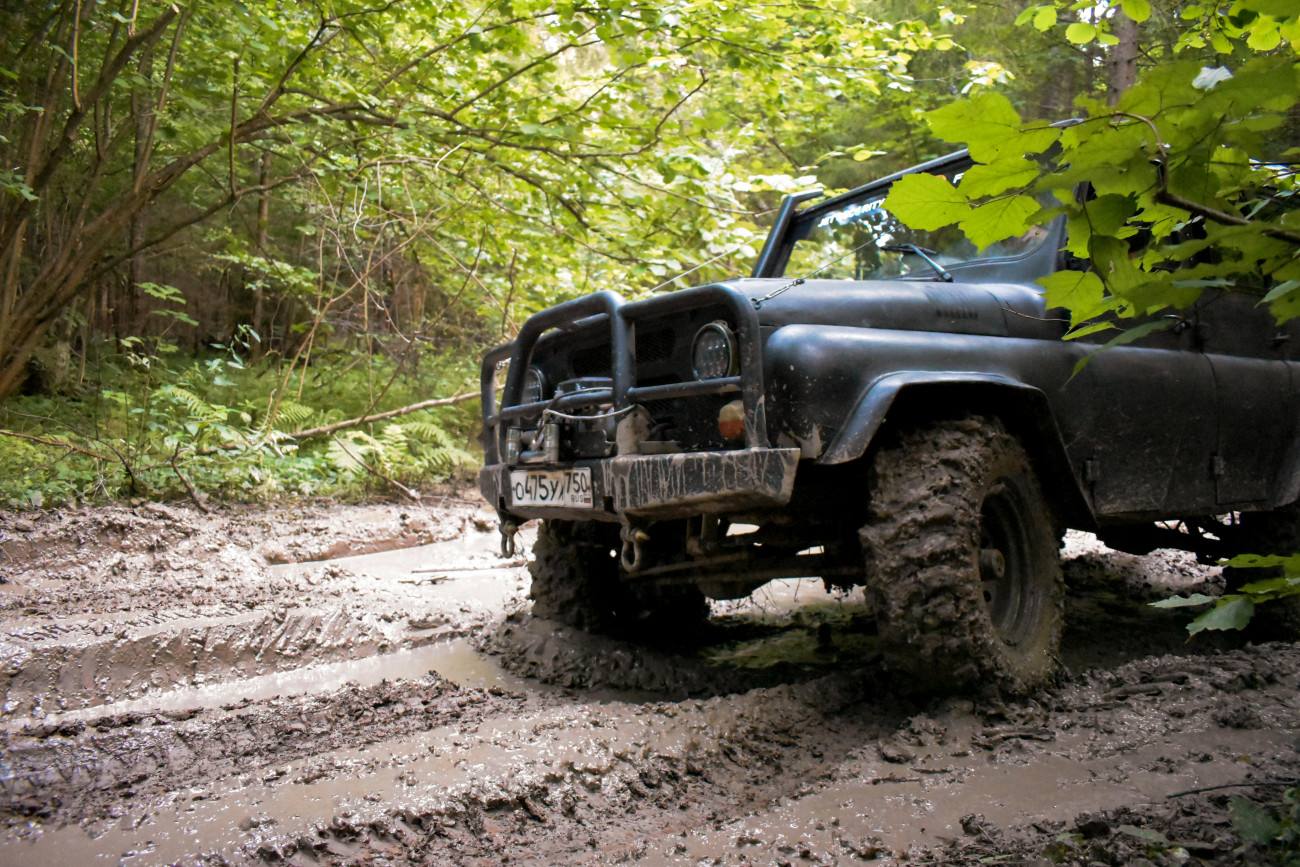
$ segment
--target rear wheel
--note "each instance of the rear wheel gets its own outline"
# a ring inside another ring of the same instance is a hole
[[[1055,672],[1063,617],[1064,586],[1059,563],[1059,533],[1024,448],[995,420],[974,418],[935,422],[902,433],[896,444],[880,449],[872,471],[870,517],[859,533],[866,558],[867,587],[890,664],[922,690],[941,690],[995,684],[1008,692],[1021,693],[1047,683]]]

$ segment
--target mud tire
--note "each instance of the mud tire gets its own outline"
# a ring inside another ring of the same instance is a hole
[[[877,454],[870,477],[870,514],[859,535],[866,560],[866,594],[874,609],[887,662],[909,688],[925,692],[979,689],[995,685],[1009,694],[1022,694],[1049,682],[1058,668],[1058,651],[1063,622],[1064,586],[1059,560],[1059,531],[1024,448],[997,421],[983,418],[931,422],[905,431]],[[981,551],[998,550],[1006,563],[1001,578],[991,565],[981,575]]]
[[[693,586],[633,590],[621,580],[617,555],[620,545],[618,525],[595,522],[552,521],[541,522],[529,569],[533,579],[529,596],[533,601],[533,614],[589,632],[609,632],[616,629],[631,628],[643,634],[694,628],[708,618],[709,607],[704,595]]]

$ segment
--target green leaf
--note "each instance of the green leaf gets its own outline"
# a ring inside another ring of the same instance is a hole
[[[1241,8],[1281,19],[1300,15],[1300,0],[1240,0]]]
[[[959,100],[927,113],[926,120],[934,134],[947,141],[966,144],[976,159],[987,164],[997,157],[997,147],[1018,133],[1022,122],[1020,117],[1005,96],[995,92],[986,92],[965,100]]]
[[[1187,627],[1189,634],[1193,635],[1205,630],[1227,631],[1243,629],[1253,617],[1255,605],[1249,598],[1238,597],[1229,599],[1222,599],[1212,608],[1192,621]]]
[[[961,221],[960,226],[967,236],[978,248],[983,249],[995,242],[1024,233],[1031,224],[1030,218],[1039,211],[1039,205],[1033,198],[1026,196],[1014,196],[997,199],[974,208],[968,217]]]
[[[1096,38],[1098,31],[1094,25],[1083,22],[1074,22],[1067,27],[1065,34],[1068,41],[1077,44],[1085,44]]]
[[[1044,6],[1039,8],[1033,17],[1033,26],[1040,31],[1047,31],[1057,23],[1057,9],[1053,6]]]
[[[1101,285],[1101,279],[1089,270],[1058,270],[1058,272],[1038,279],[1045,292],[1044,297],[1049,309],[1055,307],[1066,307],[1074,311],[1083,312],[1083,318],[1088,318],[1087,311],[1100,308],[1106,292],[1105,287]]]
[[[1150,17],[1151,9],[1148,0],[1122,0],[1121,7],[1124,14],[1134,21],[1139,23],[1145,21]]]
[[[1228,560],[1227,565],[1237,568],[1271,568],[1285,565],[1291,558],[1279,555],[1240,554]]]
[[[1247,43],[1248,47],[1258,52],[1270,51],[1278,47],[1281,43],[1281,36],[1276,22],[1266,17],[1256,19],[1255,25],[1251,28]]]
[[[1247,841],[1262,845],[1270,844],[1282,834],[1283,826],[1267,811],[1243,797],[1234,795],[1229,799],[1230,819],[1233,828]]]
[[[977,164],[965,172],[960,181],[959,190],[971,199],[1001,194],[1012,188],[1024,188],[1039,177],[1039,170],[1037,165],[1024,157],[1017,155],[987,164]]]
[[[1162,320],[1154,320],[1129,328],[1106,344],[1107,348],[1136,342],[1152,333],[1169,329],[1171,322]]]
[[[1065,335],[1063,339],[1071,340],[1081,338],[1085,336],[1114,328],[1113,323],[1103,321],[1090,323],[1077,328],[1073,328]]]
[[[1269,305],[1270,311],[1276,320],[1281,323],[1300,315],[1300,281],[1294,280],[1287,280],[1270,290],[1260,303]]]
[[[927,231],[935,230],[959,221],[970,213],[971,207],[966,197],[944,177],[927,174],[906,175],[892,185],[884,203],[885,208],[910,227]]]
[[[1162,608],[1173,608],[1197,606],[1215,602],[1220,598],[1197,593],[1186,597],[1176,596],[1150,603],[1151,607]]]
[[[1300,591],[1300,578],[1277,577],[1251,582],[1239,588],[1240,594],[1255,597],[1266,597],[1270,598],[1295,595]]]

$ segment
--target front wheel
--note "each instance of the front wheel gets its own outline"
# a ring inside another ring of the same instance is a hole
[[[880,633],[891,665],[922,690],[949,690],[993,684],[1010,693],[1022,693],[1047,683],[1055,672],[1063,622],[1064,586],[1059,561],[1059,535],[1049,506],[1023,446],[994,419],[974,418],[934,422],[905,431],[895,443],[879,450],[872,469],[870,517],[859,533],[866,558],[867,593],[875,608]]]

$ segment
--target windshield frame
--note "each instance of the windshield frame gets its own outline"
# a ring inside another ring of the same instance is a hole
[[[877,204],[884,199],[893,183],[905,176],[921,173],[940,175],[951,179],[958,177],[975,164],[967,150],[959,150],[889,175],[801,209],[796,206],[817,193],[804,193],[789,197],[784,202],[752,275],[758,278],[815,278],[816,274],[790,273],[788,269],[798,243],[808,237],[827,216],[870,202]],[[905,273],[886,276],[869,275],[857,278],[861,282],[875,282],[884,280],[921,281],[934,280],[970,282],[1022,282],[1051,272],[1059,253],[1061,226],[1043,226],[1046,235],[1030,249],[976,256],[964,261],[945,259],[938,268],[925,263],[923,256]],[[827,276],[820,279],[851,280],[856,278]]]

